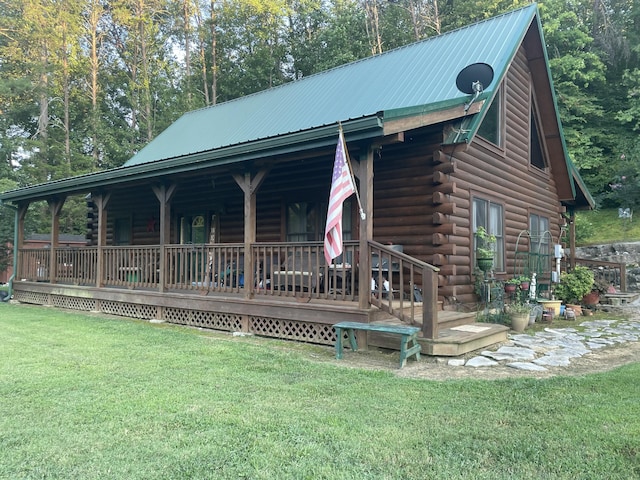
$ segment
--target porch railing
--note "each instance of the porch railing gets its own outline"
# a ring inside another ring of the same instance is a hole
[[[159,281],[159,246],[110,246],[102,248],[103,262],[104,268],[102,281],[105,286],[112,286],[132,288],[139,287],[144,287],[149,288],[157,286]]]
[[[595,280],[608,285],[611,285],[621,292],[626,292],[627,290],[626,265],[624,263],[586,259],[580,258],[575,259],[576,264],[585,266],[591,269],[594,273]]]
[[[69,248],[55,248],[56,264],[56,282],[63,283],[72,283],[78,285],[95,285],[96,281],[97,251],[97,247]]]
[[[424,337],[432,339],[437,338],[438,334],[437,313],[437,304],[438,268],[409,256],[390,247],[371,241],[369,247],[372,274],[371,283],[371,303],[386,311],[406,323],[413,324],[421,320]]]
[[[244,289],[244,244],[200,245],[173,245],[165,247],[166,263],[167,268],[165,285],[167,289],[184,290],[195,290],[217,292],[239,292]]]
[[[19,250],[18,265],[18,278],[27,281],[37,281],[50,282],[49,270],[51,249],[46,249],[24,248]]]
[[[357,259],[359,254],[357,241],[345,241],[343,254],[330,264],[326,263],[322,242],[286,243],[261,243],[252,245],[252,253],[256,270],[256,284],[254,290],[255,295],[286,297],[329,299],[347,301],[355,301],[357,297]]]
[[[371,261],[371,285],[359,287],[360,252],[358,241],[345,241],[343,254],[328,265],[325,259],[322,242],[286,243],[255,243],[250,248],[251,261],[247,264],[255,268],[252,285],[245,284],[245,244],[188,245],[150,246],[102,246],[103,273],[100,283],[97,278],[98,247],[54,248],[56,273],[53,280],[49,272],[51,249],[21,249],[19,253],[19,275],[25,280],[132,288],[160,289],[161,285],[161,258],[163,254],[165,267],[163,289],[185,291],[241,293],[264,297],[289,297],[353,302],[359,301],[360,291],[367,295],[367,302],[374,305],[407,323],[418,323],[422,317],[424,335],[437,336],[436,308],[437,302],[437,268],[376,242],[369,242],[367,254]]]

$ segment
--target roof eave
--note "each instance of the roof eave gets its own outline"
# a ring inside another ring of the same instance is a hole
[[[482,108],[484,101],[479,101],[472,104],[466,109],[465,98],[457,98],[443,102],[407,108],[388,110],[383,111],[384,125],[384,134],[387,135],[398,133],[453,120],[478,113]]]
[[[88,192],[116,184],[145,180],[168,175],[193,171],[212,166],[220,166],[254,160],[268,156],[282,155],[327,147],[335,144],[338,128],[336,123],[308,130],[221,148],[158,161],[116,168],[100,172],[77,176],[0,193],[0,202],[10,202],[15,203],[36,201],[59,196]],[[378,114],[354,120],[344,121],[342,125],[347,141],[355,141],[380,137],[384,134],[382,121]]]

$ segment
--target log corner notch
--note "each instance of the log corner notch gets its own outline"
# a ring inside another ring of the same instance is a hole
[[[431,238],[433,251],[431,263],[440,268],[439,277],[439,296],[454,294],[455,287],[449,279],[450,275],[455,275],[456,269],[449,260],[450,256],[457,254],[456,244],[450,242],[450,235],[456,235],[456,224],[452,221],[451,217],[456,214],[456,204],[450,197],[456,193],[456,183],[450,178],[456,171],[456,163],[452,156],[440,149],[433,152],[432,166],[433,170],[432,211],[433,234]]]

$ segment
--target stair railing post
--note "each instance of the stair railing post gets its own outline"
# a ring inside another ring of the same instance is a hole
[[[438,273],[439,269],[435,269],[432,267],[423,267],[422,275],[424,284],[423,287],[423,301],[422,305],[423,311],[423,324],[422,329],[423,337],[429,339],[434,339],[438,338],[437,300],[438,298]]]

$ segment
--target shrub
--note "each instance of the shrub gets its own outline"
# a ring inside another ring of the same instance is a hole
[[[553,290],[555,296],[566,303],[578,304],[584,296],[591,292],[594,285],[594,274],[590,268],[583,266],[577,266],[570,272],[562,272],[560,278],[560,283],[555,286]]]

